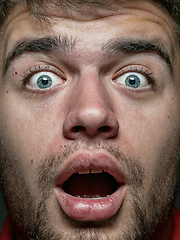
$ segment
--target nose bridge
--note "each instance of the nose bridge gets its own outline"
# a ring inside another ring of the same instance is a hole
[[[68,114],[64,122],[64,134],[69,138],[75,139],[82,135],[91,136],[91,137],[96,136],[99,134],[108,137],[111,135],[115,135],[118,128],[118,124],[117,120],[112,112],[111,103],[108,93],[105,86],[98,73],[93,69],[89,70],[85,69],[83,73],[81,73],[77,82],[74,87],[73,92],[71,99],[71,103]]]
[[[98,75],[99,74],[94,74],[91,72],[82,75],[80,81],[78,82],[77,91],[78,94],[77,99],[79,104],[75,106],[79,108],[79,111],[85,112],[89,110],[91,112],[105,111],[105,110],[110,102],[110,101],[106,100],[108,99],[108,95],[105,88],[103,83]]]

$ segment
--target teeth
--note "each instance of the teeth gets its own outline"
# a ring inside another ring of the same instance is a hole
[[[98,173],[102,173],[103,171],[104,170],[96,169],[82,169],[80,170],[76,173],[83,174],[87,174],[92,173],[93,174]]]
[[[90,169],[82,169],[77,172],[80,174],[89,174],[90,173]]]
[[[96,169],[91,169],[91,173],[102,173],[103,171],[104,170]]]
[[[96,195],[92,197],[91,197],[84,195],[83,196],[77,195],[76,197],[90,199],[102,199],[107,198],[111,195],[108,195],[104,197],[98,196],[100,195]]]

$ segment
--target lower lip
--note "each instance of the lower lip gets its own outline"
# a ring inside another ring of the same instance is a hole
[[[126,193],[126,189],[125,185],[122,185],[113,194],[105,198],[93,198],[89,199],[87,198],[75,197],[66,193],[65,193],[63,189],[59,187],[56,188],[56,197],[59,204],[63,211],[71,218],[78,221],[101,221],[106,220],[114,216],[120,208],[125,198]]]

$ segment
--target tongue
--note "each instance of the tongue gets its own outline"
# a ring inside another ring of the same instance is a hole
[[[64,191],[69,194],[77,197],[88,198],[93,198],[106,197],[110,195],[116,191],[119,185],[115,179],[109,174],[105,172],[101,173],[85,174],[80,174],[76,173],[71,176],[68,180],[64,182],[63,187]]]

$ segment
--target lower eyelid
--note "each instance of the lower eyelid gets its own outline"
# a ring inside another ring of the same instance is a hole
[[[66,81],[66,79],[64,73],[60,70],[55,68],[55,67],[48,65],[42,65],[44,66],[39,65],[37,66],[35,66],[31,68],[21,77],[22,79],[23,85],[25,86],[31,77],[36,74],[42,72],[50,72],[54,74],[58,77],[62,79],[62,81]]]
[[[119,77],[127,73],[135,72],[141,74],[147,78],[152,85],[156,84],[155,83],[155,80],[154,80],[152,71],[146,67],[145,66],[141,66],[137,65],[139,66],[133,65],[135,66],[127,66],[121,69],[120,71],[116,72],[114,77],[113,80],[114,81]]]
[[[55,74],[51,72],[43,72],[45,71],[37,73],[33,75],[32,75],[28,82],[28,85],[32,85],[34,87],[38,86],[38,79],[42,85],[44,80],[45,84],[46,82],[51,81],[51,83],[50,87],[52,87],[56,85],[62,84],[63,83],[63,79],[62,79],[58,76]],[[31,78],[35,77],[34,78],[34,79]],[[31,83],[33,84],[30,84]],[[45,85],[44,86],[45,88]]]

